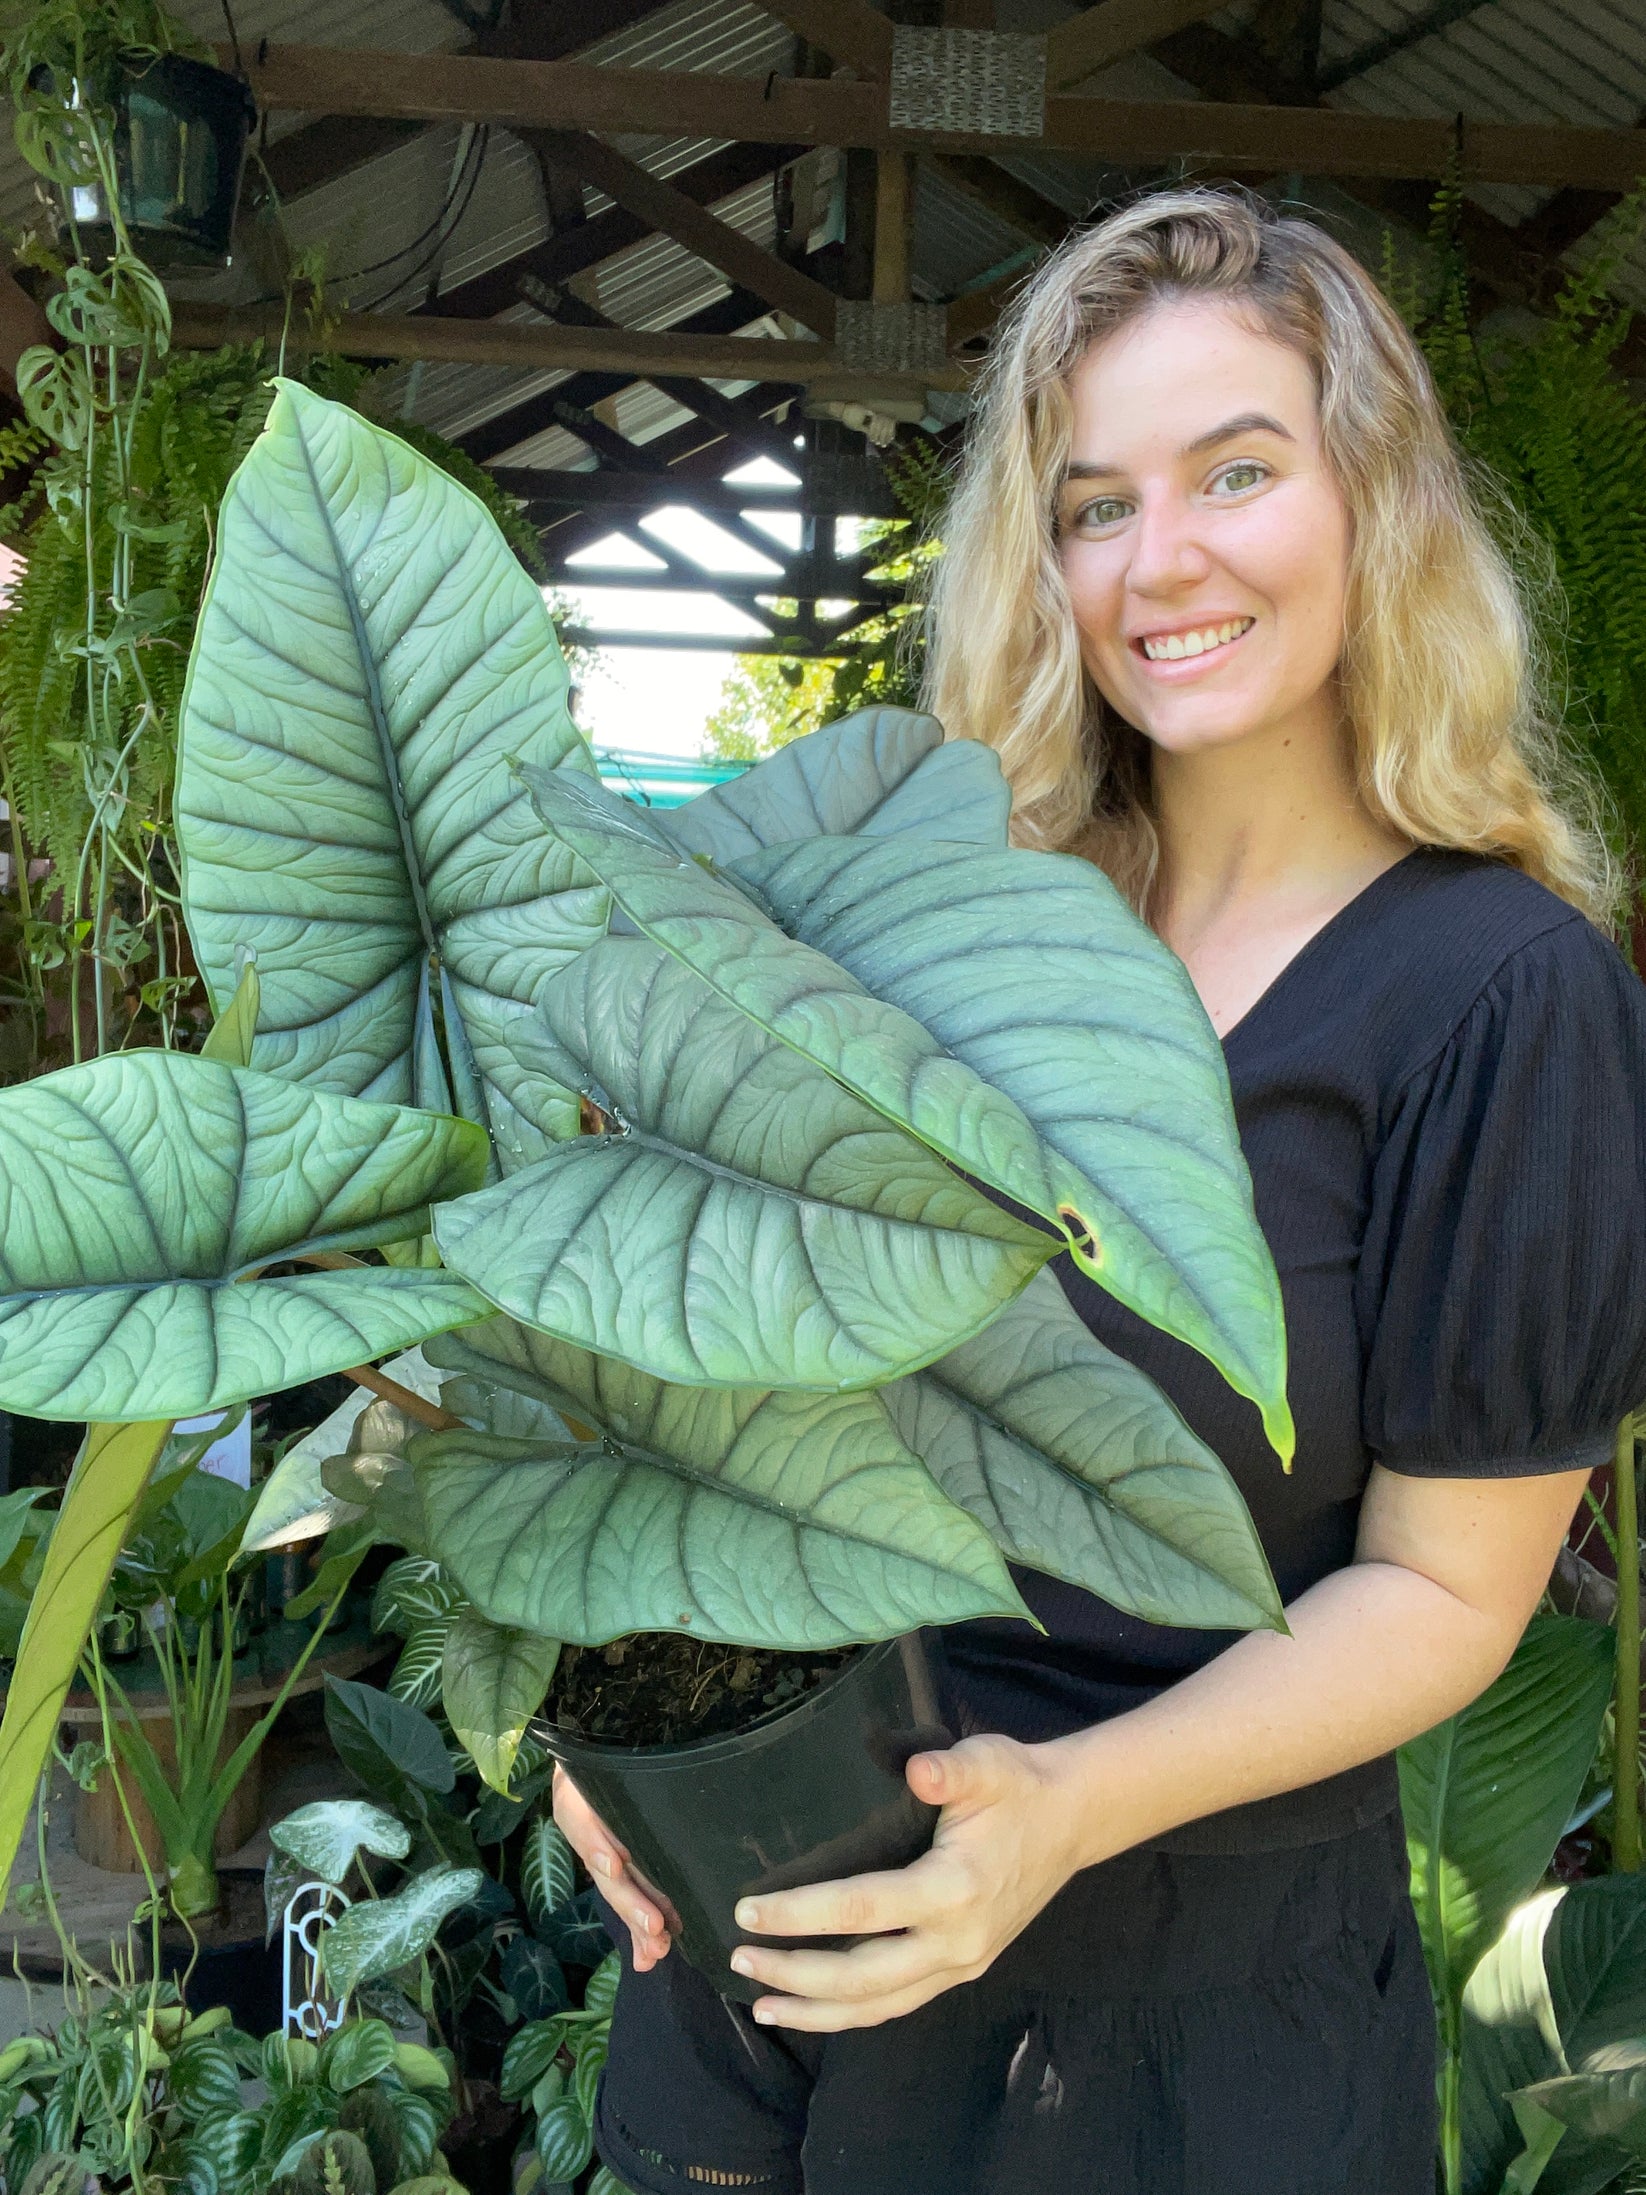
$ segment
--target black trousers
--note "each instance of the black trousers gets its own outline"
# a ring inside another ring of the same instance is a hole
[[[953,1989],[901,2020],[825,2038],[763,2029],[674,1954],[643,1976],[625,1959],[597,2119],[601,2156],[637,2195],[742,2185],[761,2195],[1434,2195],[1435,2035],[1398,1814],[1324,1843],[1265,1853],[1198,1857],[1139,1849],[1077,1876],[979,1981]]]

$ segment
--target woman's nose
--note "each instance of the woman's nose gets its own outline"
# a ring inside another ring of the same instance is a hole
[[[1144,497],[1131,538],[1132,553],[1127,578],[1132,591],[1152,595],[1168,593],[1204,579],[1211,563],[1197,537],[1193,511],[1176,497]]]

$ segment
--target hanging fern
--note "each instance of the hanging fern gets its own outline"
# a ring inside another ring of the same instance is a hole
[[[106,601],[116,539],[124,534],[129,552],[129,601],[141,620],[138,642],[153,712],[132,749],[118,836],[138,868],[167,888],[175,877],[169,818],[178,716],[196,615],[207,576],[217,510],[230,478],[263,427],[272,397],[273,355],[255,343],[206,353],[173,353],[136,399],[126,493],[117,492],[111,444],[105,446],[92,498],[99,591]],[[72,874],[92,814],[84,748],[86,569],[82,512],[51,494],[50,446],[37,427],[0,429],[0,475],[48,454],[36,484],[0,512],[0,539],[23,559],[0,622],[0,775],[26,851],[51,863],[51,877],[36,897],[49,901],[54,882]],[[126,1022],[144,1014],[176,1017],[182,978],[156,983],[149,931],[158,913],[124,871],[115,885],[121,919],[111,935],[125,971]],[[463,453],[431,431],[402,420],[377,420],[482,498],[528,569],[542,574],[537,540],[519,505]],[[375,382],[365,369],[321,352],[305,361],[303,377],[328,395],[369,410]],[[73,944],[37,915],[26,950],[47,971]]]

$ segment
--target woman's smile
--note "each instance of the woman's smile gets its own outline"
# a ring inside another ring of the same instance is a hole
[[[1154,675],[1178,683],[1215,668],[1228,659],[1237,644],[1250,632],[1257,620],[1250,616],[1220,617],[1212,615],[1192,623],[1154,628],[1132,637],[1129,645]]]

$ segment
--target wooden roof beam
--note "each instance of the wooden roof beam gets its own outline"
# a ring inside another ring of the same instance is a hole
[[[1311,107],[1109,100],[1085,95],[1048,95],[1044,136],[1037,141],[988,133],[892,131],[886,86],[835,79],[752,78],[450,55],[424,56],[277,45],[250,66],[253,88],[264,105],[443,120],[490,121],[512,127],[700,134],[734,140],[891,149],[1023,150],[1029,145],[1098,155],[1117,166],[1199,158],[1228,171],[1296,170],[1321,176],[1435,178],[1445,174],[1457,153],[1459,132],[1453,120],[1389,117]],[[1465,180],[1625,190],[1646,167],[1646,130],[1470,122],[1461,131],[1461,171]]]
[[[564,284],[653,234],[652,224],[616,204],[561,234],[547,238],[507,261],[449,289],[418,310],[445,317],[481,318],[510,309],[520,301],[520,279],[528,275],[550,285]],[[671,180],[672,188],[701,207],[773,175],[803,149],[795,146],[747,146],[734,144],[678,172]]]
[[[862,77],[884,80],[890,73],[893,41],[891,24],[887,17],[861,0],[762,0],[765,11],[840,64],[854,68]]]
[[[865,384],[902,392],[966,386],[966,370],[952,366],[918,373],[863,373],[844,364],[832,344],[741,337],[697,337],[670,331],[603,330],[535,323],[368,314],[345,314],[327,331],[328,346],[346,356],[402,361],[424,360],[542,370],[592,368],[648,379],[659,373],[718,379],[781,382],[851,399]],[[182,349],[216,348],[224,343],[279,339],[283,317],[281,308],[177,305],[173,308],[173,346]]]
[[[774,308],[788,314],[826,341],[834,337],[836,298],[824,286],[760,246],[670,182],[657,177],[611,145],[582,131],[531,131],[526,140],[542,158],[567,169],[604,192],[623,208]]]
[[[1219,11],[1225,0],[1104,0],[1054,27],[1047,33],[1047,90],[1052,92],[1081,82],[1093,74],[1143,49],[1168,33],[1202,21]]]

